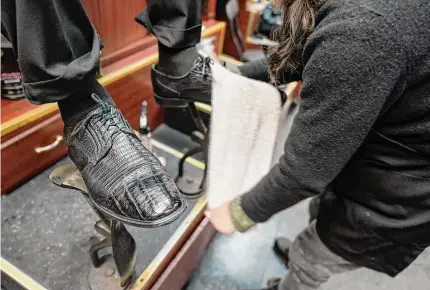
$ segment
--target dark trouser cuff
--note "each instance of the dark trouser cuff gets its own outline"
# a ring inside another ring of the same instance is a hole
[[[157,38],[158,41],[165,46],[171,48],[186,48],[194,46],[200,42],[201,34],[201,23],[191,27],[184,29],[179,29],[175,28],[156,25],[151,24],[147,8],[146,8],[137,15],[135,19],[138,23],[142,25]]]
[[[40,104],[56,102],[64,100],[70,97],[74,97],[78,95],[83,95],[90,94],[96,88],[100,86],[97,81],[96,77],[99,66],[100,54],[101,48],[103,47],[99,36],[94,31],[92,50],[81,56],[71,61],[71,62],[64,66],[62,74],[55,78],[47,80],[29,83],[24,81],[23,85],[24,91],[29,101],[35,104]]]
[[[34,83],[24,83],[23,85],[25,93],[28,99],[31,103],[39,105],[40,104],[50,103],[62,101],[66,99],[76,98],[76,96],[89,96],[93,91],[95,87],[99,86],[96,77],[96,71],[82,79],[76,80],[67,80],[59,78],[51,81]]]

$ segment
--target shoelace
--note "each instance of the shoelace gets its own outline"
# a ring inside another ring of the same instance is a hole
[[[110,127],[115,127],[119,128],[119,127],[116,121],[115,123],[115,119],[118,115],[118,112],[114,111],[116,110],[112,110],[112,105],[107,102],[102,100],[99,96],[94,93],[90,95],[92,99],[101,105],[101,117],[99,114],[98,116],[102,122],[103,126],[107,125],[107,131],[109,132]]]
[[[201,71],[202,75],[207,76],[210,69],[210,65],[211,65],[214,63],[212,59],[208,57],[199,56],[199,58],[195,61],[195,65],[198,70]]]
[[[111,105],[107,103],[108,102],[102,100],[97,94],[93,93],[92,92],[91,97],[95,102],[96,102],[100,104],[102,109],[102,114],[105,115],[109,114],[111,111]]]

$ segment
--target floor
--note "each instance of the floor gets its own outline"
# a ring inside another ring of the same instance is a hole
[[[207,290],[260,289],[265,286],[267,279],[284,275],[288,271],[274,255],[271,249],[272,243],[276,237],[283,236],[293,239],[307,225],[308,217],[307,208],[308,202],[307,200],[275,216],[266,223],[258,225],[253,231],[243,234],[237,233],[231,236],[217,235],[209,247],[199,266],[194,273],[185,290]],[[414,263],[395,278],[370,270],[362,268],[345,274],[335,276],[319,289],[324,290],[424,290],[430,290],[430,248],[428,248]]]

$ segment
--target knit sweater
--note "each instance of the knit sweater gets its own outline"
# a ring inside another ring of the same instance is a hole
[[[237,68],[241,75],[245,76],[248,78],[265,82],[269,82],[269,77],[268,68],[269,64],[267,58],[261,58],[245,63],[242,65],[237,67]],[[289,71],[280,76],[280,84],[286,84],[295,81],[301,80],[301,71],[296,71],[293,73]]]
[[[302,104],[278,164],[251,190],[242,196],[237,204],[247,217],[256,222],[263,222],[276,213],[291,206],[308,197],[323,193],[317,224],[318,233],[321,239],[331,250],[350,261],[394,276],[409,265],[430,242],[430,2],[426,0],[328,0],[317,13],[316,28],[306,41],[303,52],[303,86],[301,92]]]

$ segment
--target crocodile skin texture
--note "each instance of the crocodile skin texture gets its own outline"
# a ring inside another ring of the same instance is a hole
[[[212,78],[210,65],[213,63],[211,59],[207,57],[199,56],[200,57],[196,60],[192,69],[188,74],[178,77],[170,76],[159,71],[155,64],[152,68],[151,73],[152,82],[154,90],[154,94],[164,98],[171,98],[182,99],[186,101],[195,101],[210,104],[211,100],[211,86]]]
[[[186,207],[186,201],[182,199],[176,186],[156,157],[149,152],[142,144],[120,112],[117,108],[105,102],[99,101],[100,105],[88,114],[86,118],[76,125],[70,135],[65,129],[66,143],[70,157],[79,169],[89,190],[90,199],[99,210],[113,218],[132,225],[146,227],[155,227],[164,225],[173,221],[183,213]]]

